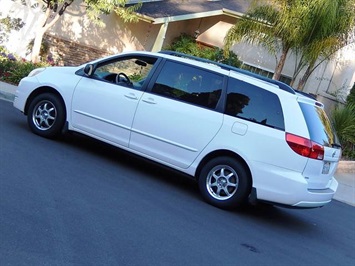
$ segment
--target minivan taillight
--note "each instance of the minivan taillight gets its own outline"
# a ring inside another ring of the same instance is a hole
[[[298,154],[302,156],[310,158],[319,160],[323,160],[324,156],[324,148],[323,146],[308,139],[295,135],[288,133],[286,133],[286,140],[291,149]]]

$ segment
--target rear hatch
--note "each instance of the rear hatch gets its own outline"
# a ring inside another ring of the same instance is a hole
[[[298,101],[306,121],[311,141],[321,145],[324,149],[324,154],[323,158],[313,159],[309,159],[303,173],[304,176],[308,182],[308,189],[324,189],[328,187],[336,170],[339,161],[341,157],[341,146],[335,131],[325,112],[321,103],[313,101],[300,97]]]

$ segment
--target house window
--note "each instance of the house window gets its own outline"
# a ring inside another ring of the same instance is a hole
[[[271,79],[272,78],[274,73],[254,66],[243,63],[243,64],[241,68],[249,71],[253,73],[254,73],[267,77]],[[291,82],[292,78],[281,74],[280,81],[289,85]]]

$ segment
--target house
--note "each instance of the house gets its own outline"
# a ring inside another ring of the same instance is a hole
[[[67,10],[64,16],[46,33],[45,40],[50,46],[51,52],[67,65],[82,63],[106,55],[131,50],[138,50],[159,51],[182,33],[186,33],[195,36],[197,41],[209,46],[223,47],[223,40],[228,29],[248,10],[251,0],[143,0],[143,6],[138,10],[139,22],[135,23],[125,23],[114,13],[102,17],[105,27],[99,27],[89,20],[85,13],[85,6],[80,2],[74,2]],[[316,95],[319,99],[327,104],[339,100],[344,100],[355,81],[355,44],[346,47],[339,51],[333,59],[322,63],[313,73],[306,84],[305,91]],[[36,23],[42,14],[39,7],[35,8],[30,8],[12,0],[2,0],[3,4],[1,17],[8,15],[21,18],[27,24],[18,32],[13,32],[7,45],[8,49],[25,57],[27,43],[34,38]],[[261,47],[241,43],[234,46],[233,50],[243,62],[244,66],[252,71],[268,76],[272,76],[276,63],[275,57],[271,55]],[[292,75],[296,60],[293,54],[289,54],[282,75],[282,80],[288,82]],[[138,0],[130,0],[130,5],[139,2]]]

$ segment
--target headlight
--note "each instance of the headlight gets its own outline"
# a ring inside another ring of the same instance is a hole
[[[28,75],[28,77],[31,77],[36,75],[44,71],[46,68],[39,68],[32,70]]]

